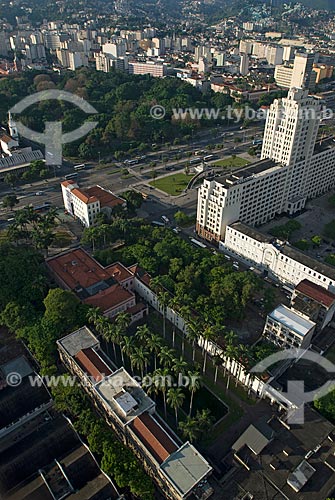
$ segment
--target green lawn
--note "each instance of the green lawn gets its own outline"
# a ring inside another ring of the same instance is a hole
[[[214,163],[215,166],[226,167],[241,167],[246,165],[250,163],[249,161],[243,158],[236,156],[238,157],[231,157],[221,160],[218,161]]]
[[[335,363],[335,347],[333,347],[327,352],[326,357],[327,359],[333,363]]]
[[[187,175],[183,173],[177,173],[169,176],[154,180],[149,183],[152,186],[165,192],[170,195],[175,196],[179,195],[184,190],[191,179],[192,179],[193,175]]]

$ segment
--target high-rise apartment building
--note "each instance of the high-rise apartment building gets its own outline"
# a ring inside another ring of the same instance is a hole
[[[243,53],[242,52],[240,60],[240,64],[239,71],[242,76],[246,76],[248,74],[249,70],[249,59],[247,54]]]
[[[294,61],[292,78],[291,83],[291,87],[295,87],[304,88],[311,90],[313,90],[315,86],[316,75],[313,71],[313,66],[315,59],[315,54],[302,53],[300,54],[296,54]]]
[[[335,185],[335,149],[332,140],[316,142],[322,104],[319,99],[308,95],[308,90],[292,88],[286,98],[278,99],[271,105],[267,118],[260,161],[233,172],[229,175],[211,180],[205,179],[198,193],[197,221],[196,226],[198,234],[206,239],[219,241],[224,238],[227,225],[239,220],[252,226],[262,224],[274,218],[277,214],[286,213],[292,215],[303,209],[307,199],[323,194]]]
[[[283,65],[276,65],[274,77],[278,86],[289,88],[295,87],[300,88],[306,88],[310,90],[314,90],[317,76],[316,72],[313,70],[313,66],[315,58],[314,54],[301,53],[295,55],[294,62],[290,64],[287,63]]]

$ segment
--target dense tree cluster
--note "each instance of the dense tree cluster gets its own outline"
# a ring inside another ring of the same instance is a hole
[[[171,230],[151,227],[143,221],[135,220],[133,221],[123,221],[126,246],[116,251],[107,248],[96,251],[96,256],[102,263],[106,265],[118,260],[129,266],[136,262],[153,276],[160,276],[160,282],[180,306],[189,306],[200,315],[204,317],[210,317],[213,323],[222,326],[227,319],[242,319],[248,301],[261,284],[252,272],[236,272],[221,254],[210,254],[207,250],[197,249],[184,240],[175,235]],[[96,232],[98,238],[99,228],[86,232],[85,241],[87,243],[87,234],[91,235]],[[109,230],[116,235],[114,223]],[[119,229],[118,236],[123,236]],[[103,237],[99,241],[103,244]]]
[[[229,96],[214,93],[202,94],[186,83],[176,78],[157,79],[146,76],[130,75],[124,72],[113,71],[107,74],[86,68],[82,68],[74,72],[65,72],[60,75],[40,74],[35,71],[27,71],[19,76],[8,77],[0,81],[0,120],[5,121],[8,108],[27,95],[39,91],[56,88],[73,93],[89,101],[96,109],[99,114],[88,117],[79,109],[66,102],[44,101],[29,107],[29,111],[20,115],[20,119],[33,130],[43,131],[45,121],[61,120],[64,131],[75,130],[86,120],[98,120],[98,126],[82,141],[66,145],[63,152],[69,155],[78,155],[87,159],[97,156],[98,150],[103,154],[110,154],[137,149],[141,150],[151,147],[152,143],[161,143],[177,138],[189,136],[192,131],[204,125],[211,125],[209,120],[173,120],[172,108],[200,107],[214,107],[223,108],[232,102]],[[167,116],[162,120],[153,120],[150,115],[150,109],[155,103],[165,107]]]

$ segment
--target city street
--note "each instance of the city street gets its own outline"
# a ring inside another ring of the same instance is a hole
[[[171,175],[171,171],[183,171],[189,158],[185,153],[194,152],[209,145],[225,144],[223,149],[212,148],[207,154],[215,154],[215,159],[209,165],[220,159],[236,154],[246,153],[252,144],[252,137],[260,135],[263,125],[256,124],[252,129],[242,130],[234,128],[234,132],[223,132],[227,127],[215,130],[217,136],[213,137],[213,131],[202,131],[199,138],[194,138],[192,145],[180,145],[162,149],[148,154],[144,162],[136,165],[127,167],[121,162],[115,162],[111,165],[96,162],[88,163],[86,169],[78,171],[77,181],[80,187],[86,187],[97,184],[111,190],[116,194],[120,194],[128,189],[132,188],[149,195],[141,210],[142,215],[150,220],[155,220],[163,214],[171,217],[177,209],[181,209],[188,214],[196,213],[197,189],[195,188],[178,196],[171,196],[149,185],[152,180],[152,171],[155,170],[158,179],[162,176]],[[63,207],[60,183],[66,175],[73,172],[73,167],[65,162],[61,169],[55,169],[56,177],[31,183],[21,184],[12,189],[6,183],[0,184],[0,196],[3,197],[8,194],[16,193],[19,203],[13,210],[29,205],[38,206],[47,201],[56,207]],[[0,224],[3,229],[13,217],[13,212],[0,207]],[[177,161],[176,154],[185,156]],[[129,173],[126,177],[123,172],[126,167]],[[151,162],[157,162],[155,167],[149,166]],[[237,136],[243,142],[234,142]]]

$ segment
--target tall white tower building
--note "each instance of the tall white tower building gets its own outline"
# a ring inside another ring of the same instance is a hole
[[[252,226],[265,223],[282,213],[294,214],[304,209],[306,200],[320,195],[335,187],[335,145],[331,138],[316,142],[320,119],[321,105],[320,100],[308,95],[308,91],[300,88],[291,88],[286,98],[278,99],[271,105],[267,118],[262,149],[261,160],[214,180],[205,179],[198,192],[198,203],[196,229],[199,235],[209,240],[219,241],[224,239],[227,225],[240,221]]]
[[[313,152],[320,121],[321,106],[320,102],[312,97],[308,97],[308,90],[304,90],[296,88],[290,89],[286,98],[276,99],[271,106],[268,113],[265,128],[261,158],[269,158],[286,165],[293,165],[298,161],[309,160]]]

